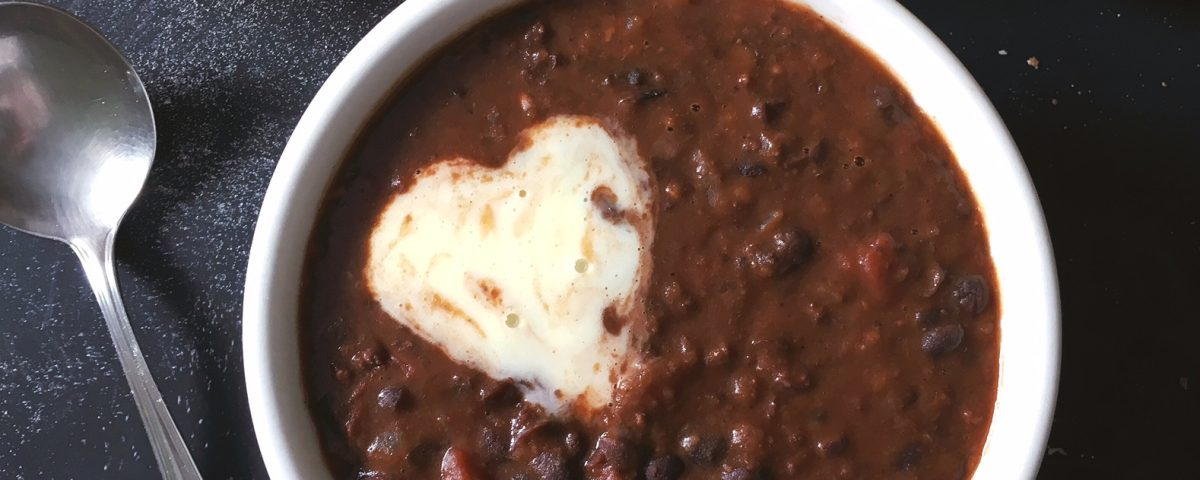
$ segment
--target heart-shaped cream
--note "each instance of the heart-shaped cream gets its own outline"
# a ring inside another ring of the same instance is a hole
[[[632,140],[612,133],[592,118],[560,115],[524,131],[524,141],[501,168],[489,168],[464,158],[444,159],[422,170],[407,189],[392,198],[371,235],[366,277],[374,296],[391,316],[459,361],[499,379],[511,378],[524,388],[527,398],[557,414],[570,405],[592,410],[611,402],[614,383],[631,363],[630,332],[615,321],[635,316],[650,270],[649,251],[653,238],[652,182]]]

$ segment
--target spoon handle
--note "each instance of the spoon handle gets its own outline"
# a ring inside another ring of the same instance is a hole
[[[111,232],[101,237],[75,239],[69,242],[82,263],[83,269],[99,303],[126,378],[131,388],[136,405],[145,427],[162,477],[168,480],[198,480],[202,478],[176,426],[148,369],[129,322],[119,291],[113,265],[113,241],[116,234]]]

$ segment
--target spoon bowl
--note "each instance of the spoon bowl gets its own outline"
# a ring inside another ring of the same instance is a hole
[[[115,228],[140,191],[151,166],[156,142],[154,119],[146,91],[140,79],[118,51],[97,32],[71,16],[51,8],[27,3],[0,4],[0,103],[0,222],[35,235],[66,241],[85,235],[96,235]]]
[[[118,225],[142,189],[155,155],[156,133],[151,105],[141,80],[117,49],[95,30],[63,11],[31,3],[0,3],[0,222],[22,231],[66,242],[80,258],[84,272],[98,301],[163,478],[175,480],[192,480],[201,478],[148,369],[130,325],[117,285],[112,251]]]

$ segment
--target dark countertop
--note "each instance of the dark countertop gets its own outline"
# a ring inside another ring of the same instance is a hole
[[[1023,152],[1046,211],[1057,257],[1063,301],[1063,374],[1055,421],[1041,474],[1043,478],[1200,478],[1200,349],[1200,314],[1191,306],[1200,289],[1200,6],[1188,0],[1095,0],[1087,2],[903,0],[964,61],[995,103]],[[49,2],[82,16],[126,52],[146,83],[158,114],[159,152],[144,195],[125,222],[117,246],[120,279],[135,330],[170,407],[206,478],[265,478],[245,401],[240,349],[241,295],[249,244],[261,198],[288,135],[323,80],[354,43],[399,2],[394,0],[56,0]],[[0,230],[0,477],[20,479],[156,478],[154,462],[103,324],[74,258],[64,245]],[[1026,64],[1037,56],[1039,69]]]

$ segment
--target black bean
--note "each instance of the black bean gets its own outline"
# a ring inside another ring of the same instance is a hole
[[[411,466],[419,470],[425,469],[431,465],[435,457],[441,449],[438,444],[434,442],[426,441],[419,444],[408,452],[405,459]]]
[[[551,427],[552,423],[544,416],[540,410],[527,404],[518,411],[516,417],[511,422],[509,440],[509,451],[514,451],[521,446]]]
[[[636,86],[641,85],[644,81],[644,76],[643,72],[637,69],[632,69],[626,73],[624,77],[627,84],[631,86]]]
[[[923,309],[915,312],[913,318],[916,325],[922,328],[926,328],[934,325],[940,321],[940,312],[936,309]]]
[[[750,113],[752,117],[758,119],[765,120],[766,115],[767,117],[765,104],[761,102],[757,102],[752,105]]]
[[[890,390],[885,396],[885,405],[889,408],[895,411],[902,411],[910,408],[915,405],[919,398],[919,391],[914,387],[909,387]]]
[[[835,435],[817,440],[814,446],[819,453],[824,456],[836,456],[845,452],[849,445],[849,441],[847,437],[843,435]]]
[[[368,455],[390,455],[394,454],[400,442],[401,436],[399,432],[393,430],[389,430],[377,436],[370,444],[367,449]]]
[[[738,166],[738,171],[740,175],[753,178],[767,174],[767,167],[763,165],[754,163],[743,163]]]
[[[485,120],[487,121],[487,128],[485,134],[485,138],[496,139],[502,139],[505,135],[504,125],[500,120],[500,112],[493,107],[485,116]]]
[[[547,450],[540,453],[530,461],[530,467],[540,480],[565,480],[569,478],[569,472],[567,466],[567,459],[557,452]]]
[[[910,119],[910,115],[906,109],[905,102],[897,92],[887,87],[880,87],[873,90],[872,94],[874,106],[878,109],[882,118],[887,125],[892,126],[908,121]]]
[[[573,457],[577,456],[582,453],[584,440],[582,434],[573,430],[569,430],[563,436],[563,445],[566,450],[567,454]]]
[[[350,363],[353,370],[360,372],[373,369],[383,365],[389,360],[389,356],[386,350],[379,346],[368,346],[354,353],[350,359]]]
[[[660,298],[672,312],[677,315],[685,313],[692,307],[693,303],[691,298],[677,281],[672,280],[663,285],[660,292]]]
[[[770,387],[776,391],[785,391],[790,390],[793,386],[791,371],[791,366],[782,351],[763,349],[758,352],[755,364],[755,369],[761,377]]]
[[[647,465],[645,469],[645,476],[647,480],[674,480],[678,478],[682,475],[684,468],[683,462],[676,456],[669,454],[654,457]]]
[[[736,468],[725,468],[721,475],[721,480],[760,480],[764,478],[760,470],[743,467],[738,467]]]
[[[452,447],[447,449],[442,459],[440,467],[440,480],[480,480],[482,476],[465,452]]]
[[[783,274],[788,272],[808,258],[811,252],[812,241],[808,236],[795,230],[791,230],[776,233],[766,240],[748,244],[743,247],[743,252],[748,265],[753,273],[762,278],[768,278]]]
[[[360,471],[355,479],[359,480],[396,480],[398,477],[388,473],[375,470],[368,470],[364,471]]]
[[[696,188],[704,188],[711,182],[719,181],[718,173],[712,161],[704,151],[697,149],[691,154],[691,171]]]
[[[817,164],[822,163],[830,150],[828,142],[823,139],[817,139],[801,143],[798,149],[790,150],[787,154],[783,156],[782,167],[790,169],[796,169],[811,164]]]
[[[729,347],[723,343],[710,348],[705,354],[704,359],[704,363],[709,366],[722,366],[729,360],[730,354]]]
[[[727,449],[727,442],[723,437],[716,435],[688,435],[680,439],[680,449],[693,461],[698,464],[706,466],[715,466],[723,457]]]
[[[412,398],[410,394],[406,388],[402,386],[394,386],[382,389],[377,396],[377,405],[381,408],[388,410],[403,410],[411,406]]]
[[[729,438],[730,451],[736,453],[757,452],[762,450],[762,446],[764,442],[764,435],[762,430],[750,424],[740,423],[730,429]]]
[[[813,370],[799,369],[793,372],[793,383],[798,390],[805,391],[812,389],[815,382]]]
[[[500,409],[513,407],[519,405],[522,400],[522,395],[519,389],[512,380],[497,382],[492,382],[480,391],[481,396],[486,406],[491,409]]]
[[[962,312],[974,315],[979,315],[985,311],[990,301],[990,294],[988,285],[981,275],[968,275],[959,278],[955,281],[951,291],[951,295],[956,306],[960,308]]]
[[[922,455],[920,445],[916,444],[909,444],[897,454],[895,461],[896,469],[902,471],[910,471],[920,462]]]
[[[489,463],[498,463],[508,458],[509,449],[508,440],[505,434],[491,427],[485,427],[479,431],[477,442],[477,448],[484,458]]]
[[[758,152],[763,158],[775,159],[779,158],[783,152],[783,144],[786,138],[782,133],[761,132],[758,141],[759,141]]]
[[[523,39],[530,44],[538,44],[542,43],[548,38],[549,30],[543,21],[537,20],[523,33]]]
[[[607,431],[600,435],[585,462],[585,466],[589,471],[598,472],[632,472],[636,467],[635,452],[632,446],[627,440],[620,438],[615,432]]]
[[[643,102],[659,98],[666,95],[667,91],[661,88],[653,88],[640,91],[637,97],[638,102]]]
[[[748,372],[739,372],[732,375],[729,380],[729,396],[736,402],[743,405],[750,405],[756,400],[758,392],[757,382],[755,376]]]
[[[964,337],[964,329],[958,324],[948,324],[932,328],[926,331],[922,337],[921,342],[921,349],[926,352],[932,355],[937,356],[952,352],[959,347]]]
[[[751,107],[750,114],[753,118],[767,122],[773,121],[782,111],[785,105],[784,101],[763,101],[761,100],[754,103]]]
[[[550,73],[562,63],[559,56],[539,47],[525,51],[522,58],[523,64],[522,72],[526,79],[539,85],[544,85],[547,83]]]
[[[472,377],[468,375],[454,374],[448,379],[448,385],[451,391],[458,395],[464,396],[469,395],[473,395],[473,390],[474,382]]]

